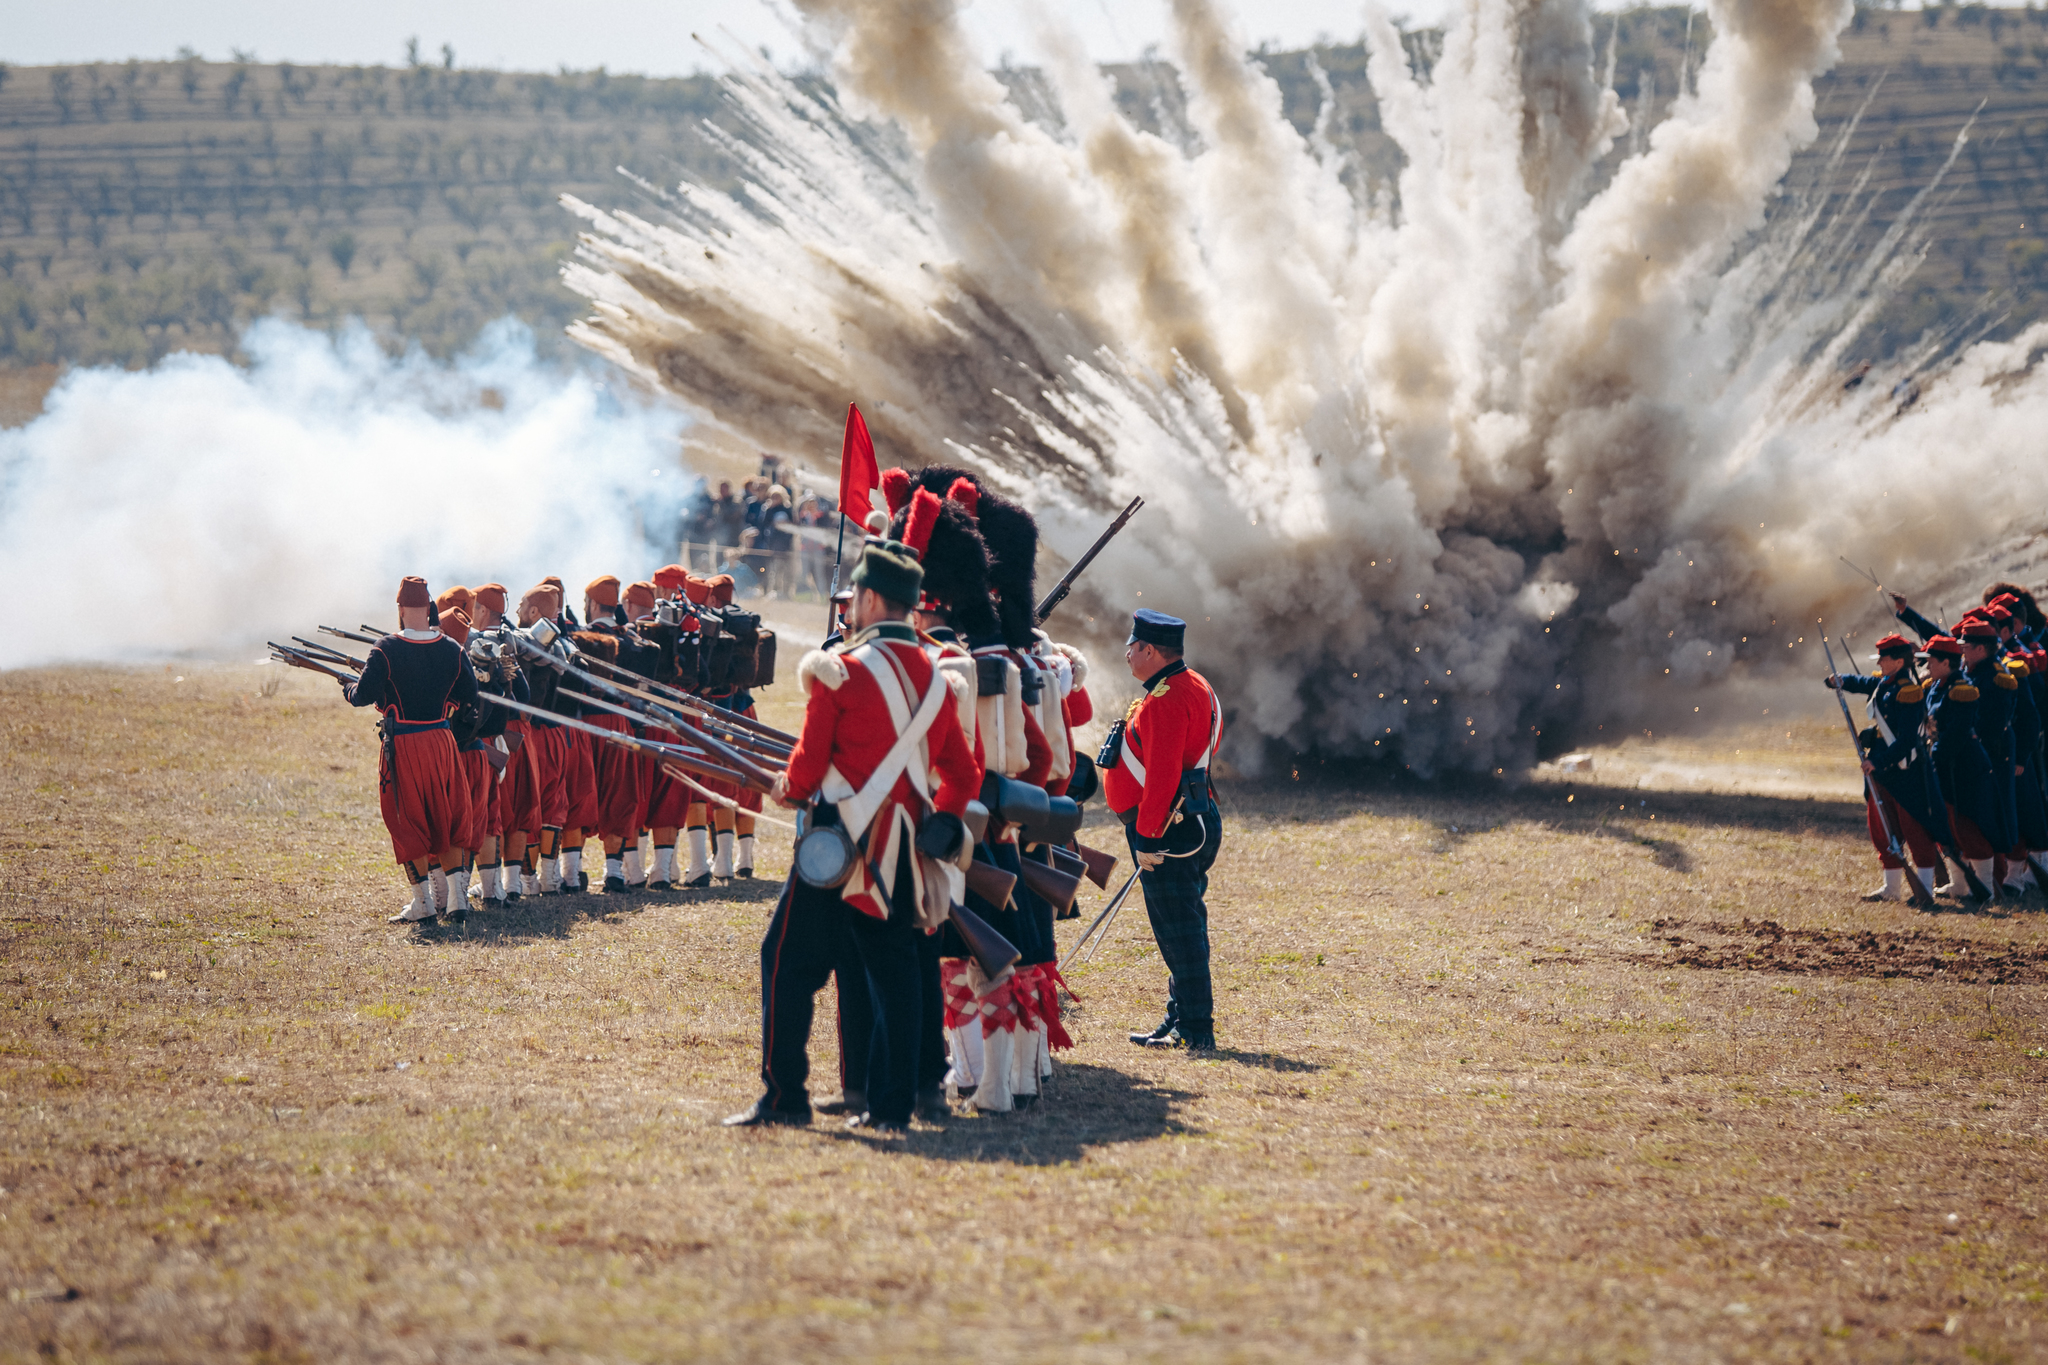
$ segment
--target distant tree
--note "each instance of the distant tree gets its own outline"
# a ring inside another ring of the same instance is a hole
[[[196,55],[190,48],[181,48],[178,53],[181,62],[180,85],[188,101],[195,102],[202,85],[202,78]]]
[[[61,123],[71,123],[73,110],[71,92],[74,79],[74,73],[69,68],[54,68],[49,79],[52,100],[59,112]]]
[[[408,67],[416,69],[421,66],[419,39],[416,35],[408,38],[405,47],[406,63]]]
[[[445,43],[440,47],[443,60],[443,69],[453,71],[455,64],[455,53],[451,43]]]
[[[327,252],[345,279],[348,277],[358,249],[357,239],[352,233],[344,231],[336,234],[327,242]]]

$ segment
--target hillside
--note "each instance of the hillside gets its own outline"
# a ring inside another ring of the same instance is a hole
[[[278,311],[323,326],[356,314],[390,337],[446,355],[504,312],[526,318],[550,349],[581,303],[555,279],[575,226],[556,201],[562,192],[616,204],[638,194],[618,170],[668,184],[688,169],[721,183],[730,173],[704,123],[725,117],[715,80],[405,68],[212,63],[193,59],[0,70],[0,373],[0,420],[7,420],[63,363],[143,364],[176,348],[227,351],[248,319]],[[1870,166],[1870,212],[1859,239],[1869,246],[1938,169],[1981,100],[1972,139],[1920,221],[1931,237],[1926,262],[1865,349],[1886,355],[1932,328],[1990,324],[2006,331],[2041,314],[2048,268],[2048,11],[1966,8],[1859,12],[1840,67],[1820,87],[1823,137],[1787,180],[1793,190],[1811,183],[1835,129],[1869,99],[1840,181]],[[1615,83],[1636,122],[1630,145],[1666,113],[1707,40],[1705,21],[1673,7],[1602,17],[1596,42],[1604,50],[1614,25]],[[1319,66],[1338,106],[1331,132],[1354,153],[1357,176],[1388,182],[1399,156],[1381,132],[1359,45],[1262,55],[1286,92],[1288,115],[1306,130],[1317,113]],[[1143,123],[1173,120],[1179,103],[1171,68],[1153,64],[1112,68],[1124,108]],[[1034,72],[1001,72],[1030,107]],[[1427,63],[1436,35],[1410,34],[1417,59]]]

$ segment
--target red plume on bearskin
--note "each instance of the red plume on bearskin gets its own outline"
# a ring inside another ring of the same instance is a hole
[[[880,473],[880,487],[892,514],[902,509],[910,497],[911,483],[909,474],[901,468],[891,468]]]
[[[924,571],[923,590],[927,603],[939,606],[947,623],[967,639],[979,640],[999,636],[1000,626],[992,604],[989,581],[989,555],[975,522],[956,501],[941,500],[935,490],[923,489],[892,520],[890,528],[895,537],[917,546]],[[927,514],[932,522],[915,539],[911,522]]]
[[[958,507],[951,491],[963,482],[975,491],[974,512],[968,519],[978,531],[989,556],[988,582],[999,598],[997,610],[1003,642],[1020,649],[1032,646],[1035,623],[1035,564],[1038,537],[1035,520],[1027,508],[995,492],[963,468],[931,465],[916,472],[915,483],[937,495],[943,492]]]
[[[955,479],[946,492],[947,500],[958,504],[969,517],[977,517],[980,491],[967,477],[960,477]]]
[[[916,490],[911,500],[903,532],[903,541],[922,561],[930,542],[933,530],[941,510],[941,500],[925,489]]]

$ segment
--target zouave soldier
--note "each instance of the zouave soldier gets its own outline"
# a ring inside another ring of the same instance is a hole
[[[430,882],[430,862],[437,857],[450,867],[461,864],[456,842],[469,818],[467,792],[448,718],[451,708],[475,706],[477,685],[460,648],[431,623],[435,605],[425,580],[412,575],[402,580],[397,596],[401,629],[372,646],[359,679],[341,685],[351,705],[379,708],[383,741],[379,767],[380,806],[396,857],[412,885],[412,898],[391,920],[417,924],[435,918]]]
[[[1206,1050],[1215,1048],[1206,904],[1207,874],[1220,849],[1221,821],[1207,771],[1223,727],[1220,706],[1209,683],[1185,664],[1185,621],[1154,610],[1141,608],[1135,613],[1124,659],[1144,690],[1109,736],[1098,760],[1108,804],[1125,824],[1154,937],[1170,975],[1165,1018],[1154,1031],[1129,1035],[1136,1044]]]
[[[1865,750],[1863,770],[1872,777],[1872,796],[1866,796],[1868,830],[1884,871],[1883,885],[1862,897],[1867,901],[1903,900],[1904,863],[1892,853],[1887,827],[1912,856],[1917,879],[1932,893],[1933,869],[1939,857],[1937,844],[1953,842],[1924,736],[1926,684],[1916,675],[1914,645],[1895,632],[1877,641],[1873,657],[1880,671],[1871,675],[1829,675],[1824,684],[1868,698],[1867,712],[1872,724],[1859,738]]]

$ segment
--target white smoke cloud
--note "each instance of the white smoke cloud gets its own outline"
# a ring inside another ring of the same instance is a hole
[[[672,556],[675,513],[690,485],[675,463],[677,414],[615,399],[598,380],[537,363],[529,331],[514,321],[495,324],[468,355],[444,365],[415,353],[392,359],[359,327],[335,337],[268,320],[245,334],[246,370],[213,356],[174,355],[147,371],[85,370],[67,374],[30,426],[0,432],[0,573],[38,599],[0,635],[0,667],[239,649],[324,624],[393,623],[397,578],[419,572],[436,588],[500,580],[516,593],[551,572],[576,585],[605,572],[641,573]]]
[[[1164,139],[1129,126],[1069,40],[1049,40],[1045,73],[1060,116],[1033,123],[985,72],[948,0],[799,0],[837,84],[821,93],[760,70],[730,87],[751,128],[731,146],[751,177],[739,199],[684,184],[663,223],[573,204],[593,225],[567,280],[598,305],[578,339],[741,433],[830,451],[848,397],[868,407],[884,462],[964,461],[1031,502],[1056,556],[1077,553],[1108,509],[1141,492],[1149,505],[1082,585],[1102,610],[1156,604],[1192,618],[1196,657],[1232,705],[1234,758],[1255,761],[1264,741],[1386,755],[1419,769],[1508,767],[1577,729],[1689,715],[1707,687],[1814,666],[1802,635],[1870,607],[1869,591],[1834,563],[1847,550],[1898,583],[1939,578],[1944,564],[2034,516],[2048,471],[2026,440],[2048,414],[2041,336],[1917,358],[1919,403],[1901,410],[1888,374],[1847,392],[1838,367],[1873,306],[1909,272],[1917,248],[1910,211],[1874,256],[1850,259],[1854,209],[1828,210],[1830,183],[1770,211],[1793,154],[1815,138],[1812,80],[1833,62],[1848,0],[1722,0],[1694,87],[1590,198],[1585,187],[1628,124],[1595,64],[1590,10],[1578,0],[1465,0],[1426,78],[1414,73],[1392,22],[1369,12],[1370,72],[1385,128],[1407,155],[1396,206],[1346,190],[1335,151],[1282,120],[1278,91],[1212,0],[1172,0],[1173,45],[1189,126]]]

